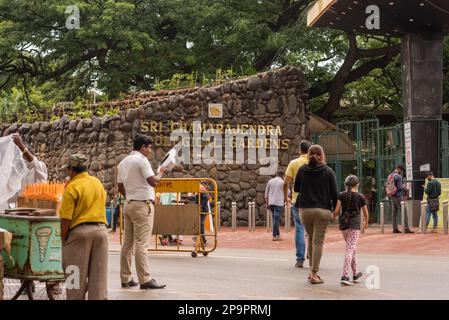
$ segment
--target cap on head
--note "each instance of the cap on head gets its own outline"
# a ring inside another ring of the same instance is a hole
[[[64,165],[63,169],[74,167],[78,167],[84,165],[84,163],[89,159],[83,154],[74,154],[69,156],[68,160],[66,165]]]

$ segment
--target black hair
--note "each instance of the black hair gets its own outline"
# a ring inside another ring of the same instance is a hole
[[[300,146],[300,150],[302,154],[307,154],[309,150],[309,149],[311,146],[311,142],[310,142],[307,140],[303,140],[302,142],[301,140]]]
[[[136,151],[138,151],[144,146],[152,145],[153,143],[152,139],[150,137],[142,135],[137,135],[134,140],[133,145],[133,149]]]
[[[276,177],[280,177],[283,178],[285,176],[284,171],[280,171],[282,170],[278,171],[276,175],[278,176]]]
[[[403,173],[405,170],[405,169],[403,165],[401,164],[400,164],[396,166],[396,169],[400,169]]]
[[[353,175],[349,175],[345,180],[346,194],[345,201],[345,205],[348,210],[350,210],[351,201],[352,193],[351,189],[359,184],[359,180],[357,176]]]
[[[83,165],[80,165],[78,166],[69,167],[76,173],[79,174],[87,171],[87,166]]]
[[[433,172],[432,171],[428,171],[426,174],[426,176],[433,176]]]

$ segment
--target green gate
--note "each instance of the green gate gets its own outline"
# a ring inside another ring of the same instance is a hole
[[[360,121],[337,123],[337,131],[329,131],[313,135],[313,142],[320,144],[324,147],[327,157],[327,163],[335,170],[338,186],[340,191],[344,190],[344,183],[345,177],[351,174],[357,175],[361,179],[360,191],[367,198],[370,214],[370,222],[379,221],[380,215],[379,204],[384,203],[386,216],[385,220],[387,224],[390,220],[390,208],[391,204],[386,194],[385,187],[387,178],[397,165],[405,163],[404,123],[389,127],[380,127],[378,119]],[[449,178],[449,124],[445,121],[439,121],[440,131],[439,141],[440,149],[440,178]]]
[[[448,178],[449,176],[449,126],[447,122],[445,121],[441,121],[440,124],[440,160],[440,169],[441,177],[444,178]]]
[[[404,163],[404,155],[403,130],[401,125],[385,128],[380,128],[378,119],[338,123],[336,132],[326,132],[313,136],[313,142],[321,144],[324,148],[327,156],[327,163],[335,170],[338,186],[340,191],[344,190],[344,181],[346,177],[351,174],[357,175],[361,182],[359,191],[364,194],[367,200],[370,214],[370,223],[378,221],[380,216],[379,205],[380,202],[386,201],[386,212],[388,212],[389,201],[387,199],[384,186],[388,175],[392,172],[397,164]]]

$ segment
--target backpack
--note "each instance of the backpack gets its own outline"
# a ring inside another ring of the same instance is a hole
[[[391,197],[395,196],[398,190],[396,185],[394,179],[397,174],[398,173],[394,172],[390,174],[387,179],[386,191],[387,195]]]

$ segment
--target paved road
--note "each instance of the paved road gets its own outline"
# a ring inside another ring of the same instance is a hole
[[[109,267],[109,299],[192,299],[196,300],[209,299],[408,299],[449,299],[449,257],[445,256],[396,255],[380,254],[360,254],[358,260],[363,272],[368,265],[377,265],[380,271],[380,289],[367,289],[364,282],[351,287],[342,287],[339,283],[343,258],[342,253],[328,252],[323,256],[320,274],[325,281],[323,285],[311,285],[307,283],[308,269],[293,269],[294,259],[293,252],[288,250],[269,250],[222,248],[215,251],[208,257],[191,258],[187,253],[151,253],[150,262],[153,276],[159,281],[167,284],[167,289],[144,291],[136,289],[121,289],[119,275],[119,253],[110,252]]]

